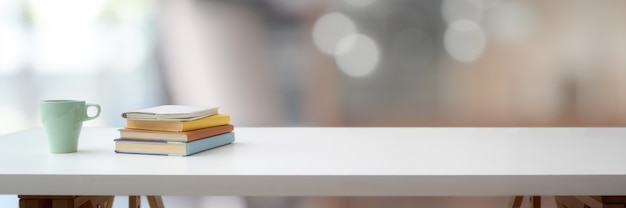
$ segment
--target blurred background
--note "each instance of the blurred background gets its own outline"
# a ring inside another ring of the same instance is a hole
[[[350,0],[89,0],[0,0],[0,134],[40,126],[38,101],[42,99],[79,99],[102,105],[103,113],[99,119],[87,122],[85,126],[121,127],[126,123],[120,116],[120,112],[164,104],[219,105],[221,112],[231,114],[233,124],[240,127],[251,126],[626,126],[626,0]],[[276,198],[273,203],[292,207],[306,199]],[[319,203],[331,201],[333,206],[346,207],[344,199],[333,198]],[[485,207],[500,201],[473,199]]]

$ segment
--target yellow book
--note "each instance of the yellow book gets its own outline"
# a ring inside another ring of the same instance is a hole
[[[131,129],[138,129],[160,131],[181,132],[195,130],[210,127],[229,124],[230,122],[230,116],[227,114],[217,114],[210,116],[205,117],[195,120],[188,121],[166,120],[141,120],[127,119],[127,123],[126,128]]]

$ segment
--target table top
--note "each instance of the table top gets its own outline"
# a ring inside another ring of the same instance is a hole
[[[118,154],[114,153],[114,140],[120,133],[114,128],[84,128],[81,134],[78,153],[60,154],[48,154],[46,137],[43,129],[37,128],[0,136],[0,194],[71,194],[94,195],[104,194],[125,195],[234,195],[257,196],[456,196],[547,195],[626,195],[626,128],[319,128],[307,127],[263,128],[235,128],[235,143],[186,157]]]

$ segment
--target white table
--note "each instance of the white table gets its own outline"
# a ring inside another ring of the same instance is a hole
[[[115,128],[84,128],[79,143],[79,153],[49,154],[45,135],[41,128],[0,136],[0,194],[53,195],[229,195],[262,196],[494,196],[521,195],[626,195],[626,129],[618,128],[240,128],[236,128],[236,143],[186,157],[115,154],[113,139],[119,135]]]

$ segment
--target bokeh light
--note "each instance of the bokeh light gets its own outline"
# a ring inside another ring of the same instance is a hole
[[[380,59],[380,52],[376,43],[368,36],[361,34],[352,34],[340,40],[335,55],[336,62],[341,71],[350,76],[355,77],[363,77],[372,73],[376,68]]]
[[[356,27],[354,23],[350,18],[343,14],[339,13],[329,13],[320,17],[316,22],[313,28],[313,39],[316,46],[323,52],[329,55],[333,55],[338,44],[341,39],[347,37],[348,35],[356,33]]]
[[[479,58],[483,52],[486,44],[486,37],[481,26],[474,22],[469,20],[458,20],[449,25],[444,34],[444,46],[449,55],[456,60],[463,62],[471,62]]]

